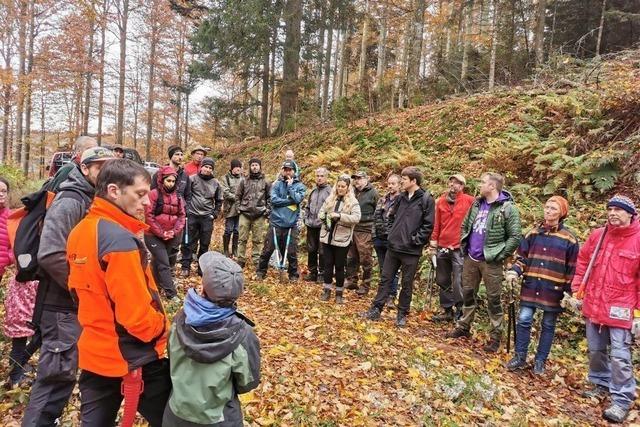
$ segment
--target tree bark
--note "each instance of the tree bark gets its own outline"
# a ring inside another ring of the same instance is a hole
[[[25,90],[24,92],[25,78],[26,46],[26,38],[28,15],[28,4],[27,0],[19,0],[18,56],[19,54],[18,65],[17,96],[16,106],[15,157],[16,161],[22,164],[23,148],[23,122],[24,104]]]
[[[109,8],[108,0],[103,0],[103,8],[100,24],[101,37],[100,58],[99,83],[98,110],[97,137],[97,143],[100,147],[102,143],[102,133],[104,109],[105,70],[105,60],[106,38],[107,15]]]
[[[414,13],[412,19],[409,52],[407,67],[407,98],[411,107],[412,101],[419,77],[420,69],[420,64],[423,42],[424,20],[424,15],[426,4],[425,0],[415,0]]]
[[[152,19],[151,22],[150,48],[149,61],[148,97],[147,110],[146,136],[145,141],[145,161],[151,161],[151,147],[153,131],[154,110],[155,98],[155,75],[156,53],[159,36],[159,26],[156,19]]]
[[[288,121],[295,113],[298,95],[298,79],[301,38],[302,0],[287,0],[284,10],[285,26],[286,35],[284,48],[283,71],[283,80],[280,98],[281,109],[280,119],[276,133],[280,135],[287,131]]]
[[[378,57],[376,75],[376,83],[375,88],[377,92],[381,91],[384,75],[386,64],[386,54],[387,32],[387,19],[388,5],[385,5],[382,17],[380,21],[380,32],[378,40]]]
[[[22,146],[21,159],[21,166],[25,176],[28,176],[30,159],[31,139],[31,127],[32,105],[32,85],[34,62],[34,44],[36,32],[35,29],[35,0],[30,0],[29,5],[29,36],[27,56],[26,84],[25,103],[25,122],[24,141]]]
[[[366,90],[366,71],[367,49],[369,33],[369,4],[368,0],[365,0],[365,12],[363,18],[362,40],[361,43],[360,57],[358,79],[360,90],[364,93]]]
[[[604,25],[605,18],[606,4],[606,0],[603,0],[602,3],[600,22],[598,30],[598,33],[596,47],[596,57],[600,57],[600,53],[602,37]]]
[[[544,33],[546,13],[546,0],[538,0],[536,8],[536,27],[534,35],[534,48],[536,59],[536,63],[539,67],[544,61]]]
[[[261,104],[260,117],[260,138],[267,138],[269,131],[269,89],[270,67],[270,49],[265,49],[263,56],[262,79]]]
[[[495,67],[496,63],[497,41],[497,28],[498,6],[498,0],[491,0],[492,19],[491,26],[491,47],[490,60],[489,79],[488,86],[490,91],[494,89],[495,81]]]
[[[46,103],[45,98],[46,96],[44,91],[41,92],[40,131],[40,151],[39,174],[39,178],[43,180],[45,173],[45,151],[46,123],[45,118],[46,120],[45,109]]]
[[[122,145],[124,141],[124,112],[126,73],[126,60],[127,38],[127,29],[129,13],[129,0],[122,0],[122,4],[118,3],[119,20],[118,24],[119,28],[120,47],[119,78],[118,104],[117,117],[116,144]]]
[[[339,58],[339,53],[341,50],[341,36],[342,32],[338,26],[336,41],[336,47],[334,50],[333,64],[332,73],[332,89],[331,91],[333,100],[337,99],[337,90],[338,72],[339,62],[338,64]]]
[[[90,112],[92,80],[93,57],[94,35],[94,21],[92,20],[90,24],[89,45],[87,53],[86,66],[86,80],[85,84],[83,124],[82,134],[87,135],[88,133],[88,128]]]
[[[316,98],[318,101],[319,105],[322,105],[322,99],[323,89],[322,89],[324,62],[324,47],[326,27],[326,18],[325,14],[327,9],[324,4],[325,2],[321,0],[321,11],[319,29],[319,33],[318,48],[316,53],[317,57],[316,76]]]
[[[329,9],[329,23],[327,41],[326,56],[324,62],[324,75],[322,99],[321,110],[321,118],[326,121],[329,102],[329,88],[331,73],[331,60],[333,39],[335,11],[333,6],[333,2],[330,2]]]
[[[469,55],[471,48],[471,20],[474,3],[474,0],[468,0],[467,5],[465,19],[464,41],[463,56],[461,68],[461,75],[460,79],[463,86],[467,77],[469,57]]]
[[[270,68],[270,73],[269,84],[270,88],[269,101],[268,126],[268,131],[270,132],[272,128],[272,120],[274,107],[275,91],[275,64],[278,35],[278,28],[277,25],[274,29],[270,47],[271,50],[270,55],[271,59]]]

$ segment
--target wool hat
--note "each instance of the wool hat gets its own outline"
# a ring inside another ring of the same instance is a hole
[[[199,265],[202,272],[202,283],[204,292],[207,298],[216,303],[220,302],[231,303],[235,301],[243,292],[244,283],[243,270],[236,262],[215,251],[209,251],[199,257]]]
[[[251,158],[249,162],[249,166],[250,165],[254,163],[256,163],[261,166],[261,160],[257,158]]]
[[[633,216],[637,214],[636,208],[634,202],[628,197],[620,194],[616,194],[609,200],[607,204],[607,208],[612,207],[617,207],[624,210]]]
[[[171,145],[168,149],[168,154],[170,160],[177,151],[183,152],[182,148],[178,145]]]
[[[86,165],[90,163],[109,160],[114,158],[114,155],[112,151],[106,148],[98,146],[90,148],[84,151],[81,156],[81,163]]]
[[[242,167],[242,165],[241,161],[237,159],[232,159],[230,163],[230,168],[231,170],[235,168],[236,167]]]
[[[449,177],[449,180],[454,179],[460,182],[461,184],[466,185],[466,180],[463,174],[455,174]]]
[[[211,166],[213,168],[215,167],[215,163],[213,159],[209,157],[204,157],[206,158],[203,158],[200,164],[200,167],[207,165]]]
[[[551,202],[553,202],[557,204],[558,204],[560,211],[560,218],[564,220],[567,216],[569,211],[569,204],[567,200],[563,197],[558,195],[556,195],[551,197],[546,201]]]

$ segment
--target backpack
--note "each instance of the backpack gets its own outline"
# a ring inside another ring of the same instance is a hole
[[[7,223],[9,238],[15,257],[17,269],[16,281],[23,282],[38,280],[38,264],[37,257],[42,229],[46,213],[57,194],[41,187],[41,189],[22,198],[23,207],[17,209],[10,214]],[[60,198],[72,198],[81,202],[87,206],[91,202],[87,196],[75,190],[68,189],[60,191]]]

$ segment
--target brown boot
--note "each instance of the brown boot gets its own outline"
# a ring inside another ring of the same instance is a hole
[[[343,293],[342,289],[338,290],[336,288],[335,303],[338,304],[342,304],[344,303],[343,298]]]
[[[365,296],[368,294],[369,290],[369,286],[368,284],[364,285],[364,284],[358,288],[356,292],[358,296]]]

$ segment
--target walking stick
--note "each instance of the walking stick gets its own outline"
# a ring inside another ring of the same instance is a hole
[[[515,349],[516,337],[516,330],[515,307],[515,301],[513,289],[513,286],[510,286],[509,294],[508,309],[508,315],[507,338],[507,348],[506,346],[507,353],[510,353],[511,345],[511,333],[513,330],[513,343]]]
[[[595,249],[587,267],[587,269],[583,277],[578,291],[576,294],[576,299],[583,299],[585,295],[586,289],[587,284],[591,274],[595,261],[600,250],[604,239],[608,231],[608,226],[605,226],[604,230],[599,239],[596,245]]]
[[[436,276],[436,255],[434,254],[431,258],[431,263],[428,274],[427,279],[427,305],[430,311],[432,306],[433,293]]]

